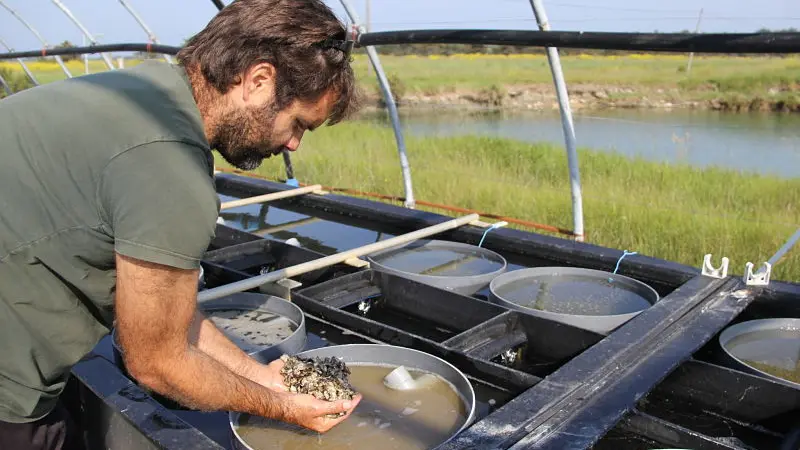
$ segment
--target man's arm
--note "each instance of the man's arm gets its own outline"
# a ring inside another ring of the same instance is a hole
[[[126,365],[133,377],[147,387],[197,409],[237,411],[281,420],[318,431],[326,431],[348,417],[361,397],[351,401],[325,402],[308,395],[298,395],[274,391],[236,374],[210,356],[189,344],[189,331],[196,313],[196,270],[179,269],[127,257],[117,254],[117,286],[116,297],[117,327]],[[324,415],[346,412],[345,417],[330,419]]]
[[[283,361],[277,360],[268,365],[263,365],[249,356],[237,346],[214,325],[200,310],[196,310],[189,336],[189,343],[217,361],[239,376],[243,377],[260,384],[270,389],[280,391],[286,391],[287,389],[279,373]]]

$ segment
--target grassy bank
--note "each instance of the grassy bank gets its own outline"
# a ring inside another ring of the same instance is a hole
[[[740,274],[747,260],[758,264],[769,258],[800,224],[800,181],[646,162],[584,149],[580,153],[587,241],[698,266],[706,252],[731,258],[732,270]],[[416,195],[419,199],[477,209],[571,229],[572,219],[566,156],[561,148],[492,138],[407,138]],[[565,73],[574,93],[583,92],[597,104],[612,101],[640,103],[642,98],[661,98],[670,101],[726,102],[730,110],[736,104],[762,107],[783,102],[800,105],[800,58],[754,58],[696,57],[690,76],[681,70],[687,60],[682,56],[629,55],[617,57],[568,56],[563,59]],[[499,56],[456,55],[449,57],[382,57],[387,72],[398,76],[399,93],[405,98],[433,96],[435,101],[449,102],[467,97],[500,94],[506,102],[517,91],[553,92],[546,58],[533,55]],[[299,180],[396,195],[403,194],[393,135],[389,130],[365,123],[351,123],[310,133],[293,159]],[[800,281],[800,247],[776,267],[775,279]],[[65,77],[54,63],[34,62],[30,65],[42,83]],[[364,58],[358,56],[354,66],[363,87],[369,92],[376,86]],[[274,158],[259,169],[260,174],[276,179],[284,177],[282,160]],[[514,96],[514,106],[530,101],[549,102],[544,95],[532,98],[524,93]],[[84,71],[81,61],[72,61],[69,68],[77,75]],[[90,71],[105,70],[101,61],[91,61]],[[0,66],[16,67],[7,61]],[[138,62],[126,61],[128,68]]]
[[[575,55],[562,58],[562,66],[574,107],[687,107],[732,110],[767,110],[800,111],[800,58],[699,56],[695,58],[690,73],[686,73],[687,57],[683,55],[630,54],[625,56],[601,56]],[[546,57],[542,55],[455,55],[451,56],[405,57],[389,56],[381,59],[386,72],[392,75],[404,99],[411,103],[425,103],[470,102],[495,106],[525,108],[552,108],[555,101],[551,75]],[[356,62],[357,71],[364,76],[371,73],[363,59]],[[361,76],[364,83],[372,93],[377,89],[372,77]]]
[[[687,55],[629,54],[622,56],[569,55],[561,59],[574,107],[688,107],[733,110],[767,110],[800,111],[800,57],[755,57],[695,56],[690,74],[686,71]],[[382,63],[393,82],[395,94],[407,105],[426,104],[450,104],[532,109],[552,108],[555,100],[550,71],[545,55],[457,55],[447,56],[381,56]],[[362,55],[355,55],[354,67],[363,88],[374,100],[378,98],[376,81],[366,58]],[[42,83],[65,78],[56,63],[33,61],[30,66]],[[83,62],[71,60],[68,67],[76,74],[83,74]],[[90,64],[90,72],[106,70],[102,62],[93,60]],[[0,62],[0,67],[4,66],[19,70],[19,66],[12,62]],[[139,61],[128,60],[125,65],[130,68]]]
[[[581,149],[580,154],[585,220],[588,242],[699,266],[705,253],[730,257],[732,271],[741,273],[747,260],[759,264],[769,258],[800,224],[800,181],[757,176],[745,176],[722,170],[705,170],[630,160],[625,157]],[[529,144],[505,139],[470,137],[448,138],[408,138],[408,148],[417,199],[467,207],[571,229],[572,221],[568,175],[564,150],[554,146]],[[307,135],[300,150],[293,155],[296,176],[301,181],[396,195],[404,194],[392,131],[363,123],[348,123],[329,128],[325,127]],[[796,249],[775,269],[775,279],[800,281],[800,249]],[[282,159],[273,157],[256,172],[273,179],[285,179]]]

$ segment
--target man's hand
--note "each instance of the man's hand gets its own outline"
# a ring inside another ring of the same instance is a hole
[[[258,364],[252,371],[250,379],[255,382],[273,391],[283,393],[288,391],[288,387],[285,385],[283,377],[280,372],[284,365],[284,361],[277,359],[266,365]]]
[[[322,433],[326,432],[349,417],[363,397],[359,394],[352,400],[342,400],[331,402],[318,399],[308,394],[286,393],[278,394],[282,404],[286,404],[283,421],[294,424]],[[329,419],[326,415],[333,415],[345,412],[344,416]]]

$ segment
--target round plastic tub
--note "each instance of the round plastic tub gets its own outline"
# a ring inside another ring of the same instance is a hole
[[[484,288],[496,277],[507,270],[507,262],[502,256],[488,249],[462,243],[438,240],[419,240],[408,244],[380,251],[366,256],[371,268],[377,271],[393,274],[425,284],[453,291],[465,295],[472,295]]]
[[[518,311],[606,335],[651,306],[659,300],[659,295],[652,287],[631,278],[608,272],[589,269],[569,267],[539,267],[508,272],[494,279],[490,284],[490,301]]]
[[[336,357],[348,364],[403,366],[409,369],[415,369],[438,375],[448,382],[456,391],[463,401],[467,415],[461,427],[442,443],[447,442],[466,428],[474,421],[476,412],[476,402],[474,389],[465,375],[449,363],[435,356],[416,350],[403,347],[379,344],[349,344],[345,345],[332,346],[309,350],[295,355],[302,357]],[[237,427],[241,414],[232,411],[229,415],[229,423],[232,436],[231,440],[234,448],[241,450],[254,450],[250,446],[244,443],[237,431]]]
[[[305,348],[307,340],[304,315],[302,310],[294,304],[281,298],[257,293],[238,293],[229,296],[200,303],[197,306],[213,321],[224,311],[246,311],[251,313],[243,317],[238,316],[225,322],[232,326],[231,330],[239,329],[244,333],[251,333],[260,334],[265,343],[259,344],[256,337],[252,338],[253,344],[233,341],[249,355],[264,364],[278,358],[283,354],[292,354],[301,351]],[[286,332],[287,337],[283,338],[269,336],[270,327],[286,329],[284,325],[289,325],[294,329],[290,332]],[[281,321],[278,325],[275,320]]]
[[[784,373],[788,375],[800,373],[800,319],[792,318],[772,318],[746,321],[738,323],[727,328],[719,335],[719,343],[725,353],[729,364],[741,371],[759,376],[785,384],[796,389],[800,388],[800,383],[782,377],[778,373]]]

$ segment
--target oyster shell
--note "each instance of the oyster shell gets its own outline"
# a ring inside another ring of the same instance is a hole
[[[290,392],[305,394],[309,394],[320,400],[331,401],[353,399],[356,394],[349,381],[350,370],[342,361],[334,357],[320,358],[303,358],[283,354],[280,359],[285,363],[280,372]],[[334,419],[345,414],[341,413],[327,416]]]

